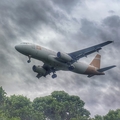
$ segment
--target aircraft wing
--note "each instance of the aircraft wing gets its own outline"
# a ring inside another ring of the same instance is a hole
[[[91,47],[90,47],[80,50],[70,53],[68,54],[76,61],[83,57],[86,57],[88,55],[97,51],[97,52],[102,49],[102,47],[107,45],[113,42],[114,41],[108,41],[104,42],[100,44],[95,45]]]

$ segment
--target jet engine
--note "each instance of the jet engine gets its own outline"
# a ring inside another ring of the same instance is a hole
[[[67,55],[69,54],[58,52],[57,55],[57,57],[66,62],[69,62],[73,60],[71,57],[72,56]]]
[[[32,71],[39,73],[37,74],[45,75],[46,74],[46,70],[40,66],[38,66],[34,65],[32,69],[34,70]]]

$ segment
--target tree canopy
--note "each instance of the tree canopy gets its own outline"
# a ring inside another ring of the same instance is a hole
[[[85,103],[77,96],[71,96],[63,91],[55,91],[50,95],[45,97],[41,97],[34,99],[33,104],[34,109],[38,111],[42,111],[46,117],[52,120],[65,120],[65,119],[69,120],[75,118],[80,118],[82,117],[86,119],[89,118],[90,113],[89,112],[88,110],[84,109],[84,105]]]
[[[4,103],[6,98],[6,92],[2,89],[4,88],[0,87],[0,107],[3,106]]]
[[[7,95],[5,91],[4,91],[2,87],[0,87],[0,120],[120,120],[120,109],[115,110],[110,110],[107,115],[103,116],[97,115],[96,114],[94,118],[90,118],[90,112],[84,108],[85,103],[78,96],[70,95],[67,93],[63,91],[55,91],[51,93],[52,94],[44,97],[39,97],[35,98],[31,103],[30,99],[22,95],[12,95],[9,97],[5,96]]]
[[[107,120],[120,120],[120,109],[115,110],[117,111],[111,110],[109,111],[107,115],[104,116],[104,119]]]

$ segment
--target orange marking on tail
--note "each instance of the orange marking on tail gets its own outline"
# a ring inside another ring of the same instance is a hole
[[[90,64],[92,66],[96,67],[96,68],[100,69],[100,65],[101,55],[97,54]]]

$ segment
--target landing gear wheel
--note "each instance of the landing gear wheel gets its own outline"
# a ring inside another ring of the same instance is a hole
[[[52,76],[53,79],[57,77],[56,73],[55,75],[54,73]]]
[[[32,61],[30,60],[26,61],[29,63]]]

